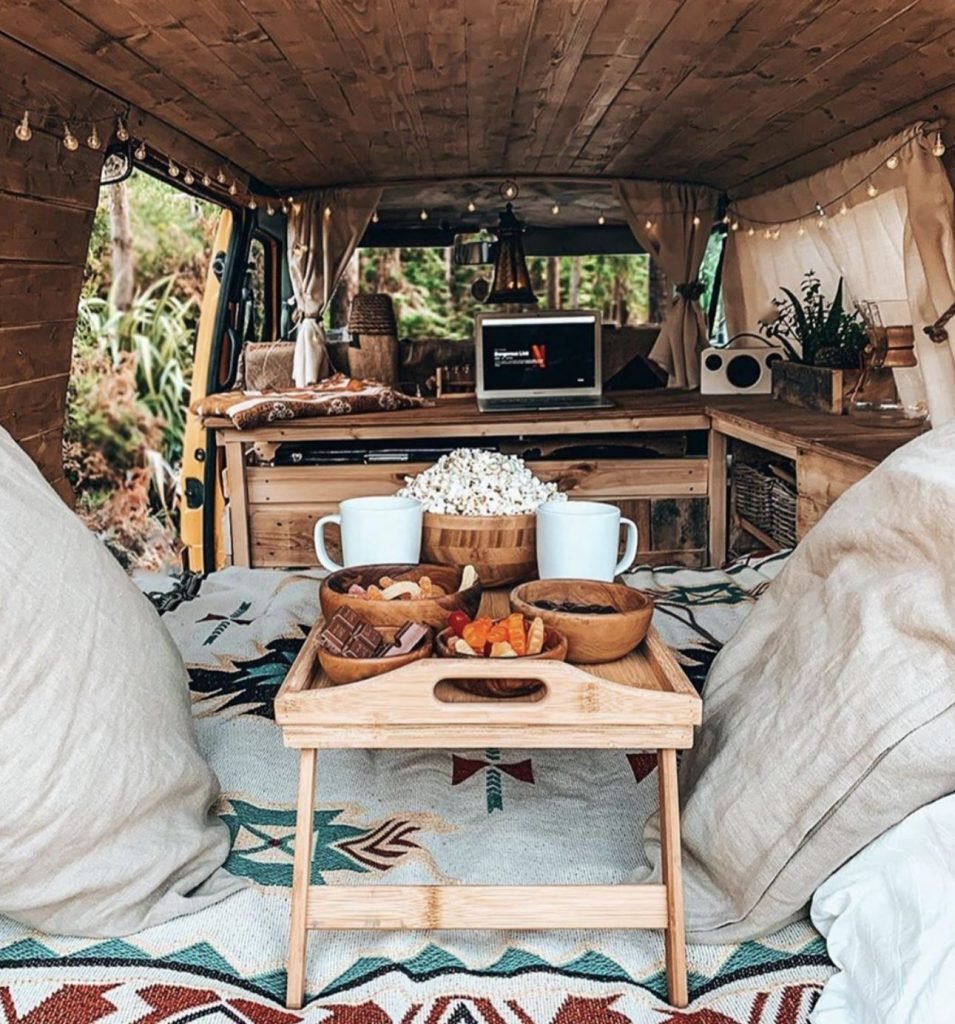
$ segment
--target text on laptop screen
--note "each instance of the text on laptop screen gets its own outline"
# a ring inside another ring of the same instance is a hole
[[[497,318],[484,318],[482,328],[483,385],[487,391],[521,391],[541,389],[570,389],[593,388],[595,384],[595,320],[593,316],[503,317]]]

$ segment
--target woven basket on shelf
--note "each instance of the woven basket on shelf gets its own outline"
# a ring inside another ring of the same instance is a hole
[[[347,326],[353,340],[348,350],[349,370],[351,376],[374,380],[392,385],[397,384],[399,372],[399,353],[397,331],[392,299],[389,294],[357,294],[353,301]]]
[[[773,478],[748,465],[739,464],[733,467],[733,480],[735,488],[735,500],[737,513],[751,523],[768,534],[772,532],[773,502],[772,488],[774,482]]]

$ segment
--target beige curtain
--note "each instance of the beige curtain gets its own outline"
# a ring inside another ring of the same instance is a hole
[[[829,296],[842,276],[848,299],[875,302],[885,323],[913,323],[919,367],[895,372],[900,394],[908,401],[926,401],[934,425],[955,417],[955,328],[948,342],[938,346],[924,334],[923,327],[934,320],[955,298],[955,197],[942,162],[930,150],[935,137],[918,124],[866,151],[814,175],[775,190],[730,203],[730,216],[740,224],[728,237],[723,281],[728,332],[756,331],[783,285],[796,292],[806,271],[817,272]],[[826,204],[823,219],[814,208],[817,202]]]
[[[321,189],[295,198],[288,216],[288,259],[290,276],[297,309],[293,376],[297,388],[315,383],[329,375],[330,365],[326,349],[322,317],[346,266],[354,252],[381,198],[381,188]]]
[[[667,370],[669,387],[698,387],[700,374],[700,351],[707,343],[706,323],[699,302],[703,289],[698,277],[717,209],[718,193],[708,187],[668,183],[617,180],[614,184],[614,193],[624,212],[631,230],[641,245],[660,265],[676,287],[676,293],[649,358]]]

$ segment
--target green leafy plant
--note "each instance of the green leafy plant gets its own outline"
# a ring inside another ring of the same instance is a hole
[[[843,299],[844,283],[841,277],[831,304],[825,296],[819,277],[811,270],[805,274],[800,288],[801,299],[786,287],[781,289],[785,297],[772,300],[776,315],[759,322],[765,337],[779,341],[792,361],[813,366],[832,368],[853,368],[859,366],[861,353],[868,341],[862,319],[858,312],[846,310]]]

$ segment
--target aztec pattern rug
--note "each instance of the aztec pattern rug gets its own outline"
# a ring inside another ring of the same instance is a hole
[[[316,615],[318,573],[229,569],[203,580],[139,579],[161,611],[189,666],[199,741],[222,782],[221,813],[234,839],[227,869],[249,880],[248,888],[203,911],[122,939],[103,941],[44,935],[0,917],[0,1023],[5,1024],[514,1024],[804,1024],[832,969],[822,940],[807,922],[739,946],[694,946],[689,949],[691,1007],[680,1012],[667,1007],[661,934],[653,932],[557,932],[313,933],[309,941],[308,1004],[301,1012],[283,1009],[297,760],[272,720],[272,699]],[[646,867],[640,840],[644,822],[656,807],[655,758],[644,752],[485,750],[464,751],[335,751],[319,753],[314,884],[437,883],[608,883],[622,880]],[[637,571],[630,580],[657,595],[656,624],[699,687],[713,659],[783,563],[776,555],[706,572],[671,568]]]

